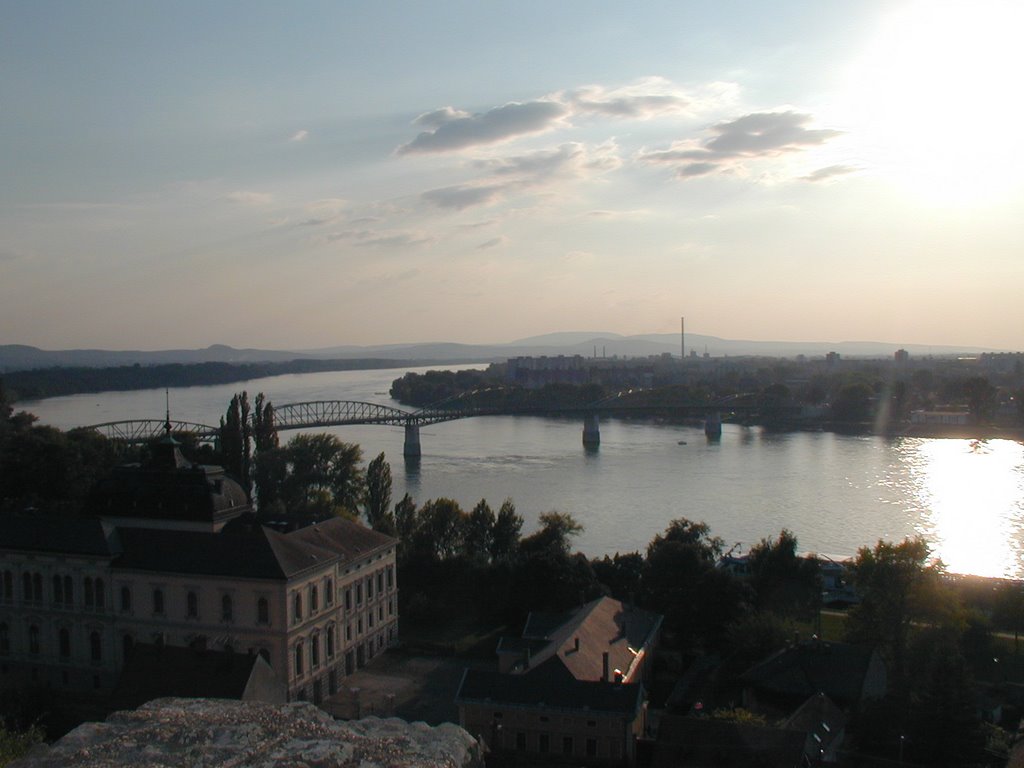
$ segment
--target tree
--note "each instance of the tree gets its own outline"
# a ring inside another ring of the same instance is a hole
[[[415,503],[409,494],[405,493],[402,499],[395,504],[394,514],[396,533],[404,547],[403,554],[407,554],[411,548],[412,541],[418,520],[418,511]]]
[[[977,376],[965,380],[962,384],[963,395],[967,400],[969,412],[974,423],[981,423],[990,417],[995,400],[996,390],[986,377]]]
[[[428,500],[422,507],[419,513],[419,520],[413,535],[413,550],[420,556],[434,560],[445,560],[453,558],[464,553],[464,546],[467,516],[458,503],[450,498],[440,498],[433,500]]]
[[[776,540],[764,539],[752,548],[749,555],[750,582],[754,595],[754,605],[758,610],[775,612],[783,616],[805,618],[813,614],[820,604],[821,586],[818,562],[812,558],[797,557],[797,537],[784,528]]]
[[[846,630],[847,640],[868,645],[877,645],[890,663],[896,687],[904,684],[906,679],[906,658],[911,629],[915,622],[919,623],[951,627],[959,631],[963,629],[963,612],[956,595],[941,581],[942,563],[929,563],[930,550],[924,540],[919,537],[894,544],[880,540],[874,548],[861,547],[852,568],[853,581],[862,601],[849,612]]]
[[[639,598],[642,586],[642,578],[644,566],[644,557],[638,552],[621,554],[617,552],[612,558],[606,555],[601,559],[595,559],[591,561],[591,565],[599,582],[607,589],[612,597],[634,603]]]
[[[493,534],[496,518],[493,511],[485,499],[481,499],[474,507],[470,513],[466,523],[465,538],[465,548],[468,555],[472,558],[485,562],[490,559],[493,542]]]
[[[692,521],[686,518],[678,518],[671,521],[663,534],[659,534],[648,544],[648,556],[663,543],[673,542],[694,547],[702,559],[714,562],[721,556],[724,546],[724,541],[719,537],[710,535],[710,528],[706,523]]]
[[[545,549],[551,549],[566,554],[570,553],[571,539],[583,531],[583,527],[571,514],[553,511],[540,514],[539,521],[541,526],[539,530],[522,540],[520,547],[524,554]]]
[[[275,424],[273,407],[262,392],[257,395],[252,416],[252,436],[255,449],[252,464],[252,474],[258,502],[261,513],[270,513],[272,509],[276,512],[281,487],[286,471],[282,471],[286,464],[279,446],[279,439]]]
[[[490,550],[492,561],[505,561],[513,559],[517,553],[520,542],[520,534],[524,520],[516,511],[515,505],[510,498],[504,501],[499,510],[492,529],[491,546]]]
[[[854,382],[843,385],[838,392],[832,403],[831,411],[833,420],[842,423],[858,423],[870,420],[872,416],[871,407],[871,400],[874,394],[873,390],[868,384],[861,382]]]
[[[248,495],[252,493],[251,448],[250,442],[252,430],[250,419],[250,409],[247,391],[233,396],[225,415],[220,421],[220,440],[225,470],[238,480]]]
[[[391,468],[385,458],[385,454],[382,452],[367,465],[366,478],[365,513],[370,527],[393,536],[395,529],[395,521],[390,511],[392,484]]]

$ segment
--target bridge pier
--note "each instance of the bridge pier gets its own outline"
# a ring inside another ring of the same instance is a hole
[[[721,438],[722,432],[722,427],[721,414],[717,411],[708,413],[705,420],[704,429],[706,437],[710,440],[717,440]]]
[[[599,415],[597,413],[585,414],[582,438],[583,446],[595,447],[600,444]]]
[[[410,423],[406,423],[405,427],[405,434],[403,452],[404,457],[409,458],[421,458],[420,432],[420,428],[418,424]]]

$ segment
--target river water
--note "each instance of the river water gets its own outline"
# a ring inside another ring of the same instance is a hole
[[[570,513],[585,526],[576,546],[591,556],[641,549],[675,517],[707,521],[714,533],[742,550],[785,527],[796,533],[801,550],[839,556],[853,555],[863,545],[921,534],[952,572],[1024,578],[1024,445],[1017,441],[848,436],[824,432],[777,433],[726,424],[720,441],[709,444],[700,428],[616,419],[602,419],[600,448],[590,452],[582,447],[582,421],[523,416],[469,418],[422,428],[422,460],[408,465],[402,457],[403,429],[378,425],[323,429],[362,446],[366,462],[383,451],[392,465],[395,501],[407,490],[418,503],[441,496],[453,497],[467,510],[484,497],[496,508],[509,497],[526,520],[525,533],[535,528],[538,514],[552,509]],[[235,384],[170,389],[172,418],[216,425],[235,391],[264,392],[275,405],[316,400],[357,400],[399,406],[387,395],[390,383],[407,369],[286,375]],[[64,428],[126,419],[163,418],[166,403],[163,389],[78,395],[17,403],[45,423]]]

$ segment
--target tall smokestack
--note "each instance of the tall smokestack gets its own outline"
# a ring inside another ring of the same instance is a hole
[[[602,655],[602,662],[603,666],[602,673],[602,682],[609,682],[609,652],[605,651]]]

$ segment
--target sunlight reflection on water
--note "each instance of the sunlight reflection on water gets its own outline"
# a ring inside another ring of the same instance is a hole
[[[919,509],[917,532],[929,539],[934,555],[939,556],[951,572],[1020,578],[1024,575],[1024,444],[1008,440],[939,440],[905,439],[898,448],[900,457],[912,482]]]

